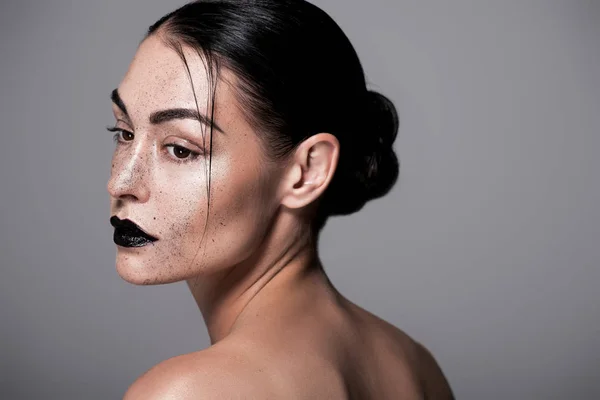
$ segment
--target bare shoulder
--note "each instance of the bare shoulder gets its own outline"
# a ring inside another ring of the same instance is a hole
[[[420,383],[423,392],[427,398],[439,400],[455,400],[448,381],[439,364],[429,349],[419,342],[411,337],[399,328],[393,327],[396,332],[395,337],[398,344],[403,347],[406,355],[406,362],[412,370]]]
[[[197,352],[173,357],[162,362],[153,367],[137,379],[129,388],[124,396],[124,400],[159,400],[176,399],[180,400],[193,399],[228,399],[239,398],[241,392],[248,398],[259,398],[263,399],[276,398],[269,380],[261,372],[241,356],[235,356],[218,348],[211,348]]]
[[[450,386],[437,361],[429,350],[402,330],[372,313],[352,304],[353,314],[357,316],[360,328],[364,333],[363,343],[371,343],[364,347],[368,354],[374,355],[378,362],[374,365],[368,364],[362,366],[363,371],[377,370],[379,380],[372,380],[376,383],[370,385],[369,390],[386,392],[378,398],[395,398],[399,396],[396,391],[401,383],[406,381],[405,388],[401,394],[405,398],[409,393],[416,398],[424,397],[428,399],[450,400],[454,399]],[[363,353],[363,358],[367,358]]]
[[[345,398],[345,386],[340,373],[319,354],[294,346],[274,344],[265,339],[259,339],[249,336],[226,339],[204,350],[171,358],[156,365],[137,379],[126,392],[124,400],[207,399],[282,399]]]
[[[448,381],[439,364],[429,349],[400,329],[386,322],[390,335],[397,344],[402,347],[405,355],[404,362],[413,372],[420,384],[422,392],[425,394],[426,398],[444,400],[455,400]]]
[[[428,398],[444,400],[454,400],[454,396],[448,381],[436,359],[428,349],[420,343],[413,340],[414,348],[418,362],[418,366],[425,390]]]
[[[359,324],[342,324],[334,328],[328,327],[326,335],[317,333],[323,330],[320,324],[303,324],[287,332],[284,341],[279,329],[264,330],[257,334],[233,335],[204,350],[171,358],[160,363],[146,372],[132,384],[123,400],[218,399],[254,398],[261,399],[312,399],[316,398],[345,399],[375,398],[380,399],[419,399],[454,400],[452,391],[439,365],[429,350],[396,327],[367,312],[360,312]]]

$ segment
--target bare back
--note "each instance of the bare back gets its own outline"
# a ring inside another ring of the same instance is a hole
[[[279,326],[265,325],[265,329],[256,331],[232,346],[236,354],[245,353],[256,368],[266,372],[273,388],[274,398],[299,399],[337,399],[344,400],[379,399],[393,399],[420,400],[429,399],[452,400],[453,396],[448,383],[438,364],[428,350],[399,329],[369,312],[346,300],[344,311],[336,310],[334,315],[325,312],[306,316],[293,327],[289,322],[284,322]]]
[[[310,300],[297,301],[298,306],[293,308],[277,308],[274,300],[252,313],[251,323],[246,323],[222,340],[202,351],[172,358],[161,363],[139,378],[125,396],[125,400],[175,398],[239,398],[304,400],[308,399],[357,400],[367,399],[390,400],[422,400],[429,399],[452,400],[453,396],[447,381],[436,361],[426,349],[399,329],[342,297],[333,302],[315,296]]]
[[[441,399],[445,400],[454,399],[448,383],[438,364],[428,350],[399,329],[369,312],[351,303],[351,309],[355,319],[355,328],[359,333],[356,341],[348,351],[351,362],[347,369],[349,392],[348,399]]]

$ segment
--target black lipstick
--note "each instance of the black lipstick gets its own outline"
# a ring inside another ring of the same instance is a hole
[[[125,247],[141,247],[158,240],[158,239],[144,232],[140,227],[130,220],[128,219],[121,220],[116,216],[111,216],[110,221],[111,225],[115,228],[113,238],[115,244]]]

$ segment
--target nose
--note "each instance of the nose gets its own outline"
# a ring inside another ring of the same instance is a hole
[[[143,153],[141,142],[136,146],[131,145],[131,151],[128,149],[122,150],[116,149],[112,160],[111,173],[107,186],[107,190],[112,198],[120,200],[128,199],[134,201],[142,203],[148,201],[150,194],[148,182],[150,171],[150,155]]]

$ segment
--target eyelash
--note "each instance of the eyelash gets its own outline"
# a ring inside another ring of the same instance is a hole
[[[185,158],[169,157],[173,162],[181,164],[188,163],[194,161],[200,157],[201,153],[196,152],[189,149],[183,146],[172,143],[164,146],[167,147],[178,148],[183,149],[189,152],[189,156]],[[124,143],[119,140],[119,138],[123,133],[129,133],[133,135],[133,133],[129,131],[114,126],[110,127],[105,128],[110,132],[117,132],[113,136],[113,141],[118,145]]]

